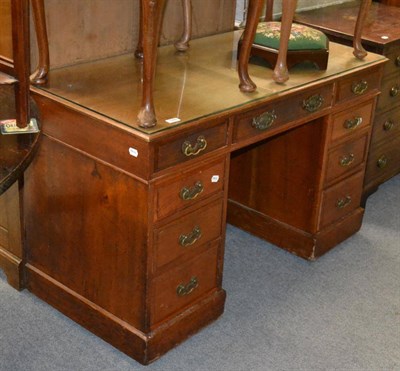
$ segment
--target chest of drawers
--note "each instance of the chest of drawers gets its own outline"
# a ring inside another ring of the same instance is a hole
[[[399,133],[400,117],[400,8],[373,2],[363,33],[363,45],[367,50],[384,55],[389,59],[384,69],[381,92],[376,108],[373,123],[373,129],[367,163],[367,168],[364,183],[364,199],[386,180],[399,173],[400,169],[400,137]],[[301,13],[296,16],[296,22],[306,24],[319,29],[326,33],[332,41],[350,45],[351,39],[351,34],[357,14],[358,5],[355,1]]]

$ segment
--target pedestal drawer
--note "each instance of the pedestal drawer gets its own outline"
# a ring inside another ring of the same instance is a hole
[[[350,141],[346,142],[332,150],[328,155],[327,169],[326,180],[326,184],[330,183],[333,180],[355,169],[365,161],[367,144],[368,135],[366,134],[357,139]]]
[[[224,146],[227,144],[227,122],[221,122],[213,126],[205,129],[178,135],[174,137],[156,144],[155,167],[156,171],[161,170],[179,163],[187,161],[201,156]]]
[[[400,137],[396,137],[389,141],[381,143],[381,145],[372,147],[369,153],[366,170],[365,185],[368,186],[373,182],[381,183],[395,175],[400,171]]]
[[[337,92],[337,101],[340,102],[370,93],[371,91],[378,90],[380,86],[380,80],[381,72],[379,67],[377,69],[352,75],[351,77],[345,78],[339,82]]]
[[[375,121],[373,127],[370,152],[373,149],[374,144],[379,142],[383,140],[388,141],[395,138],[400,136],[400,105],[394,109],[387,111],[376,116]]]
[[[390,109],[396,106],[398,107],[400,104],[400,73],[396,73],[385,77],[382,81],[381,93],[378,99],[377,108],[378,111],[382,111],[388,109]]]
[[[321,229],[333,222],[345,216],[357,208],[360,204],[364,174],[364,172],[360,171],[355,175],[324,191],[322,198],[319,229]]]
[[[179,257],[192,254],[200,249],[200,247],[209,242],[220,237],[221,231],[223,200],[219,199],[211,204],[206,205],[199,210],[195,210],[189,214],[182,217],[155,231],[155,269],[159,268]]]
[[[210,164],[198,170],[186,173],[183,173],[181,177],[166,180],[162,183],[156,185],[156,201],[154,217],[156,221],[167,216],[180,209],[192,206],[199,200],[206,198],[206,197],[223,189],[225,168],[225,160]]]
[[[373,102],[369,102],[369,103],[356,106],[351,111],[347,110],[334,115],[333,119],[331,135],[331,141],[334,141],[352,135],[356,133],[365,127],[369,126],[371,121],[371,117],[373,105]]]
[[[195,259],[174,268],[154,279],[153,283],[154,289],[152,324],[159,322],[175,312],[184,308],[204,294],[216,287],[217,283],[218,255],[218,244],[216,242],[215,245],[209,248]]]

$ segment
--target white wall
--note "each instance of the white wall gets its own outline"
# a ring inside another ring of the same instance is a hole
[[[341,3],[352,1],[353,0],[298,0],[297,11],[306,10],[315,8],[324,7],[330,5]],[[249,0],[236,0],[237,4],[236,11],[236,21],[238,25],[243,21],[244,17],[243,11],[245,7]],[[274,5],[274,14],[278,14],[281,13],[281,0],[275,0]]]

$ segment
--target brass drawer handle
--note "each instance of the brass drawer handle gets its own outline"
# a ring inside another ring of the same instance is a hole
[[[182,145],[182,151],[185,156],[194,156],[198,155],[201,151],[205,150],[207,146],[207,142],[204,136],[199,136],[197,139],[196,143],[193,147],[192,145],[189,141],[185,141]]]
[[[361,125],[363,121],[362,117],[358,116],[351,119],[349,119],[345,120],[344,125],[343,125],[345,129],[347,129],[351,130],[356,128]]]
[[[400,67],[400,55],[398,56],[396,56],[395,61],[395,65],[398,67]]]
[[[346,197],[339,199],[336,202],[336,206],[338,209],[342,209],[350,205],[351,201],[352,201],[351,196],[346,196]]]
[[[319,110],[322,106],[324,102],[324,99],[322,95],[320,94],[316,94],[312,96],[304,100],[303,99],[302,105],[303,109],[304,109],[309,112],[315,112]]]
[[[365,93],[368,89],[368,82],[365,80],[360,81],[355,83],[354,82],[351,88],[352,92],[356,95],[361,95]]]
[[[277,117],[274,110],[270,111],[268,111],[264,113],[259,116],[252,119],[252,121],[251,126],[261,131],[263,131],[271,127],[273,123],[276,119]]]
[[[202,193],[204,189],[204,187],[201,181],[197,181],[194,186],[194,187],[191,188],[187,187],[182,188],[180,192],[180,197],[184,200],[191,200],[195,199],[198,195]]]
[[[349,166],[353,163],[355,159],[355,155],[351,153],[342,157],[341,157],[339,162],[340,166],[345,167]]]
[[[397,84],[391,88],[390,91],[390,95],[391,97],[395,97],[398,96],[398,95],[400,91],[400,86]]]
[[[202,235],[202,232],[199,226],[195,226],[191,233],[190,233],[187,235],[182,234],[179,238],[179,244],[183,247],[191,246],[192,245],[200,239]]]
[[[394,123],[392,120],[387,120],[383,125],[383,129],[384,131],[388,131],[392,130],[395,124]]]
[[[377,167],[381,169],[385,168],[387,165],[389,160],[388,159],[385,155],[382,155],[377,161]]]
[[[189,282],[188,284],[180,284],[176,289],[177,295],[180,297],[186,296],[193,292],[198,286],[198,281],[197,277],[192,277]]]

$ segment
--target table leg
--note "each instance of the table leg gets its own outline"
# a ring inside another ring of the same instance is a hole
[[[157,123],[154,107],[153,94],[153,90],[158,46],[163,12],[165,4],[165,0],[142,0],[142,13],[143,25],[142,29],[143,35],[143,74],[142,97],[141,107],[138,114],[138,123],[140,127],[148,128],[156,125]]]
[[[291,29],[295,11],[297,4],[297,0],[283,0],[282,5],[282,15],[280,37],[280,41],[277,61],[273,73],[273,79],[278,83],[283,83],[287,81],[289,77],[287,66],[287,56],[288,44],[291,32]]]
[[[32,4],[32,9],[37,40],[39,56],[39,59],[37,68],[30,78],[31,82],[38,85],[45,84],[47,81],[47,77],[49,70],[49,51],[48,40],[45,15],[44,0],[31,0]]]
[[[137,46],[135,52],[135,57],[139,59],[143,59],[143,0],[140,0],[139,3],[140,12],[139,17],[139,28],[138,41]]]
[[[184,15],[183,22],[184,20],[184,28],[183,33],[180,40],[175,43],[175,46],[178,51],[186,51],[189,47],[189,43],[191,38],[192,28],[192,15],[191,0],[182,0],[183,9]]]
[[[353,53],[358,59],[362,59],[368,54],[363,47],[361,41],[362,36],[362,32],[369,10],[371,4],[371,0],[362,0],[360,6],[356,24],[354,33],[353,44],[354,49]]]
[[[238,67],[238,71],[240,82],[239,87],[242,92],[252,92],[256,90],[256,85],[251,79],[248,73],[248,65],[250,54],[251,48],[253,43],[259,20],[263,7],[264,0],[250,0],[249,2],[247,20],[245,29],[243,35],[243,39],[239,57]]]

